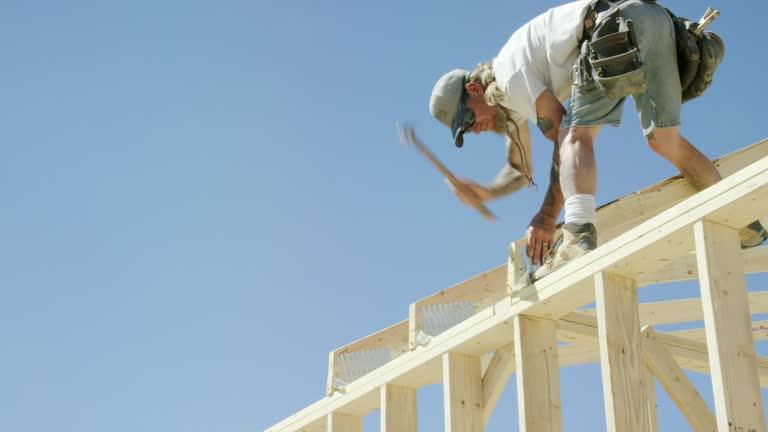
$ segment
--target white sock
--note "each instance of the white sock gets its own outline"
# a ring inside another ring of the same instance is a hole
[[[565,215],[564,219],[565,223],[571,223],[580,224],[589,223],[596,224],[595,196],[586,194],[573,195],[565,201]]]

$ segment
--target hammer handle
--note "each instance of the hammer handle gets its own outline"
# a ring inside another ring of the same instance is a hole
[[[432,152],[417,139],[412,129],[407,129],[406,132],[408,139],[445,177],[454,187],[459,188],[463,187],[463,183],[458,180],[432,153]],[[489,221],[494,221],[495,217],[483,203],[478,201],[474,203],[474,207]]]

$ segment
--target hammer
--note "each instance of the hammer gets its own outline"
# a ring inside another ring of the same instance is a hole
[[[443,175],[456,189],[461,189],[463,185],[432,153],[416,136],[413,128],[396,124],[397,131],[401,142],[406,145],[410,144],[417,148]],[[481,201],[475,201],[471,205],[482,214],[488,221],[495,221],[495,217]]]

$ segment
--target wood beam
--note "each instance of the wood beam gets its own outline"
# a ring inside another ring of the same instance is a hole
[[[653,326],[663,324],[668,324],[703,320],[704,316],[703,314],[701,297],[685,299],[656,302],[639,303],[641,326],[649,325]],[[752,314],[768,313],[768,291],[755,291],[748,293],[749,308]],[[596,312],[593,308],[592,309],[579,310],[578,313],[587,315],[596,316]]]
[[[646,386],[646,390],[647,404],[646,402],[649,426],[649,432],[659,432],[658,406],[657,403],[654,376],[650,369],[647,366],[644,368],[645,372],[644,382]]]
[[[409,307],[409,347],[413,349],[426,344],[430,338],[438,335],[424,333],[425,327],[424,318],[424,310],[428,308],[432,310],[439,310],[440,305],[464,304],[469,303],[475,312],[489,307],[506,296],[507,265],[501,265],[444,290],[412,303]],[[450,316],[446,316],[446,321],[452,321]]]
[[[652,328],[646,327],[643,331],[643,353],[646,366],[653,372],[695,432],[716,432],[717,428],[715,416],[683,371],[667,350],[661,343],[657,342],[656,333]]]
[[[549,320],[537,319],[519,315],[514,319],[515,335],[514,339],[517,380],[519,427],[520,432],[562,432],[562,419],[560,395],[558,352],[556,333],[556,322]]]
[[[339,348],[330,352],[326,392],[328,396],[366,373],[370,372],[381,366],[383,362],[389,361],[409,351],[409,322],[405,320]],[[347,372],[341,364],[346,364]],[[388,355],[382,355],[385,351]]]
[[[387,384],[381,387],[380,432],[417,432],[417,390],[411,388],[389,384]]]
[[[596,298],[598,321],[598,331],[607,428],[609,432],[645,432],[649,430],[647,407],[644,382],[645,372],[643,364],[637,296],[637,287],[634,280],[620,276],[601,272],[595,275]]]
[[[694,231],[704,317],[718,426],[721,432],[737,430],[766,432],[766,425],[758,378],[755,349],[752,337],[743,262],[740,258],[740,244],[738,230],[705,220],[694,223]]]
[[[445,421],[445,432],[482,432],[484,427],[483,419],[482,392],[482,382],[479,357],[466,355],[453,352],[443,354],[443,374]]]
[[[327,415],[327,426],[326,428],[327,432],[363,432],[363,416],[358,416],[332,412]]]
[[[482,379],[484,415],[484,424],[488,424],[487,423],[494,410],[500,396],[515,368],[515,349],[513,343],[496,350],[486,371]]]

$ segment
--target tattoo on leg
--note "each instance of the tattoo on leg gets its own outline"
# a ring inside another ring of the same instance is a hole
[[[653,133],[652,131],[645,135],[647,140],[649,141],[653,141],[655,138]]]
[[[550,119],[545,118],[537,117],[537,126],[540,130],[545,135],[551,131],[554,126],[554,122]]]

